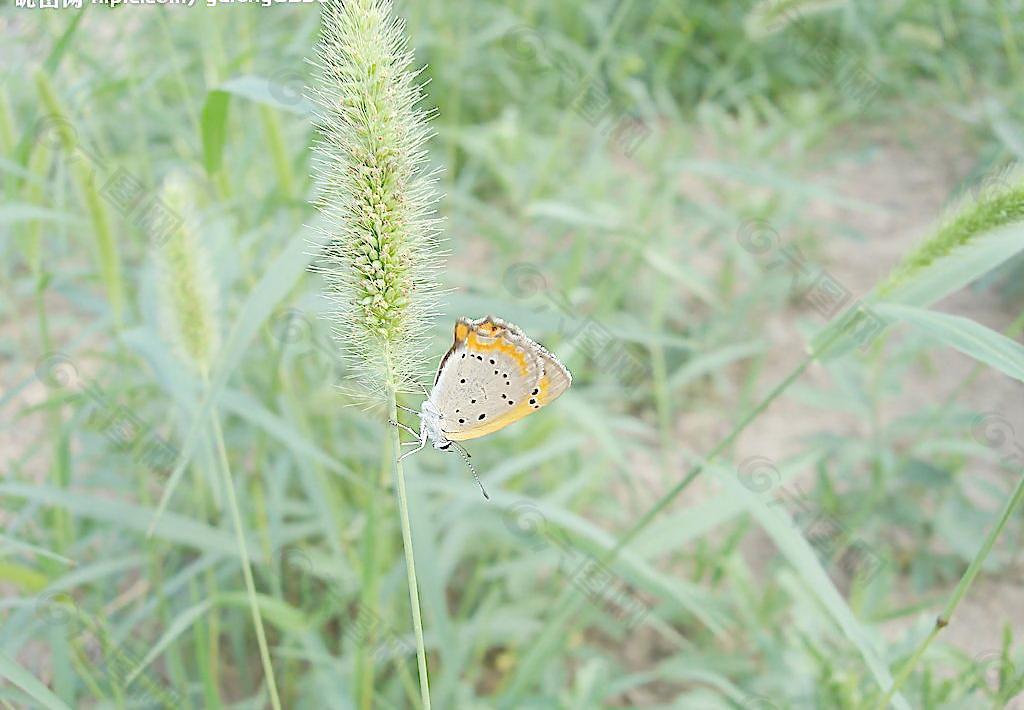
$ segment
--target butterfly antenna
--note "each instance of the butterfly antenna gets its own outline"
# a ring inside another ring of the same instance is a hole
[[[479,487],[485,499],[490,501],[490,498],[484,487],[480,478],[475,468],[470,460],[471,456],[462,446],[454,442],[450,442],[462,456],[467,466],[471,472]]]

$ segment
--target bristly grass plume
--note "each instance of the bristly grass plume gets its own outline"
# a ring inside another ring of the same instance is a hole
[[[175,213],[185,218],[183,224],[170,235],[157,254],[158,293],[162,331],[174,347],[178,357],[205,376],[209,373],[219,348],[219,331],[218,316],[219,294],[205,245],[200,239],[190,218],[194,210],[187,182],[183,175],[173,174],[165,180],[161,197],[164,204]]]
[[[884,282],[877,287],[876,292],[883,297],[888,296],[902,283],[908,280],[914,274],[969,243],[972,239],[1008,225],[1024,221],[1024,168],[1015,164],[993,175],[981,182],[977,189],[967,194],[947,212],[934,232],[898,263]]]
[[[326,295],[336,310],[330,313],[336,337],[367,393],[407,389],[424,369],[424,328],[431,319],[439,290],[434,275],[439,265],[439,221],[433,216],[436,202],[435,173],[426,169],[429,112],[417,106],[423,95],[401,20],[391,17],[391,0],[334,0],[324,6],[322,36],[315,53],[321,79],[312,92],[321,136],[315,147],[314,172],[320,187],[318,206],[326,218],[327,243],[318,266],[326,281]]]
[[[191,218],[194,212],[188,181],[183,175],[175,174],[165,180],[161,197],[167,207],[183,218],[183,224],[171,234],[158,253],[158,278],[157,287],[163,335],[172,343],[179,358],[197,371],[205,388],[209,387],[210,372],[219,348],[218,312],[219,294],[207,251]],[[220,422],[216,414],[211,414],[210,422],[215,443],[222,487],[228,499],[250,610],[272,710],[282,710],[265,632],[257,602],[256,592],[240,509],[237,499],[228,455]]]

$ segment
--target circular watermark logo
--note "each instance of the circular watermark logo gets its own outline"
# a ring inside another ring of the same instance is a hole
[[[70,627],[77,626],[81,619],[81,613],[73,596],[68,591],[56,591],[40,595],[35,601],[33,615],[47,627]]]
[[[545,545],[544,534],[547,523],[546,519],[537,506],[524,500],[510,506],[503,511],[502,517],[507,529],[515,535],[526,540],[532,548],[539,549]]]
[[[271,329],[275,337],[282,347],[313,344],[313,325],[308,315],[300,309],[292,308],[287,308],[276,313],[271,320]]]
[[[1006,417],[996,412],[988,412],[977,415],[972,424],[972,432],[976,441],[990,448],[1000,448],[1009,442],[1015,440],[1015,432],[1013,426]]]
[[[72,123],[60,114],[46,114],[38,119],[34,125],[33,134],[37,143],[46,145],[53,149],[58,150],[64,147],[66,137],[70,136],[72,144],[77,144],[77,131]]]
[[[58,351],[45,354],[36,363],[35,370],[37,378],[46,386],[52,388],[66,388],[76,386],[79,382],[79,373],[76,365],[67,355]]]
[[[524,24],[520,24],[513,27],[503,34],[500,42],[503,48],[516,60],[521,62],[538,61],[547,63],[548,51],[544,39],[536,29]]]
[[[748,252],[758,255],[764,254],[777,248],[780,243],[780,238],[776,230],[764,219],[748,219],[739,225],[736,235],[737,242]]]
[[[503,283],[511,295],[521,298],[526,298],[547,289],[547,282],[545,276],[536,265],[527,262],[515,263],[507,269],[503,276]]]
[[[742,461],[737,470],[737,476],[745,488],[757,493],[764,493],[781,481],[780,473],[771,459],[761,456],[753,456]]]
[[[1003,686],[1015,677],[1017,670],[1011,660],[1005,656],[1001,650],[986,650],[974,656],[974,668],[979,678],[993,695],[1003,690]]]
[[[293,107],[300,104],[305,100],[304,93],[308,78],[300,72],[292,69],[283,69],[273,74],[268,77],[268,90],[271,96],[280,104]]]

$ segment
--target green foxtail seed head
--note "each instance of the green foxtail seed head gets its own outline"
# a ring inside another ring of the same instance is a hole
[[[172,175],[164,181],[161,198],[166,207],[182,219],[182,223],[157,250],[157,290],[162,331],[174,347],[179,358],[204,374],[208,373],[217,354],[219,339],[217,311],[219,306],[218,287],[214,278],[205,244],[199,240],[192,217],[194,213],[188,182],[182,175]]]
[[[1013,167],[987,177],[965,196],[944,218],[935,232],[899,262],[885,281],[875,290],[883,299],[917,272],[981,235],[1014,223],[1024,221],[1024,171],[1019,167]]]
[[[434,276],[440,264],[439,222],[435,217],[436,173],[427,171],[425,144],[431,134],[427,126],[428,112],[418,107],[422,92],[400,20],[391,17],[391,0],[331,0],[323,6],[323,28],[315,59],[321,77],[310,94],[316,106],[315,118],[321,135],[315,146],[314,171],[321,192],[317,203],[325,218],[325,248],[316,269],[325,276],[326,297],[333,303],[334,335],[353,364],[358,380],[371,392],[407,389],[424,368],[425,329],[433,315],[439,289]]]

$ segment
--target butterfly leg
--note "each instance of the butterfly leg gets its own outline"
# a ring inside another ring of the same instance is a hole
[[[420,439],[420,434],[407,425],[401,423],[394,420],[389,420],[389,424],[398,427],[403,430],[411,434],[416,437],[417,441]],[[414,442],[407,442],[410,443],[416,443]]]
[[[419,446],[415,449],[408,451],[398,458],[398,462],[400,462],[407,457],[417,452],[425,447],[426,442],[427,441],[423,440],[419,442]],[[414,441],[410,443],[415,443]]]
[[[396,404],[396,407],[401,410],[414,414],[418,416],[420,415],[420,411],[416,410]]]
[[[389,420],[389,423],[406,431],[416,437],[416,441],[402,442],[399,446],[414,445],[418,444],[417,448],[407,452],[398,458],[399,463],[405,458],[410,455],[417,452],[425,447],[426,439],[421,437],[421,435],[410,427],[400,422],[393,420]]]

